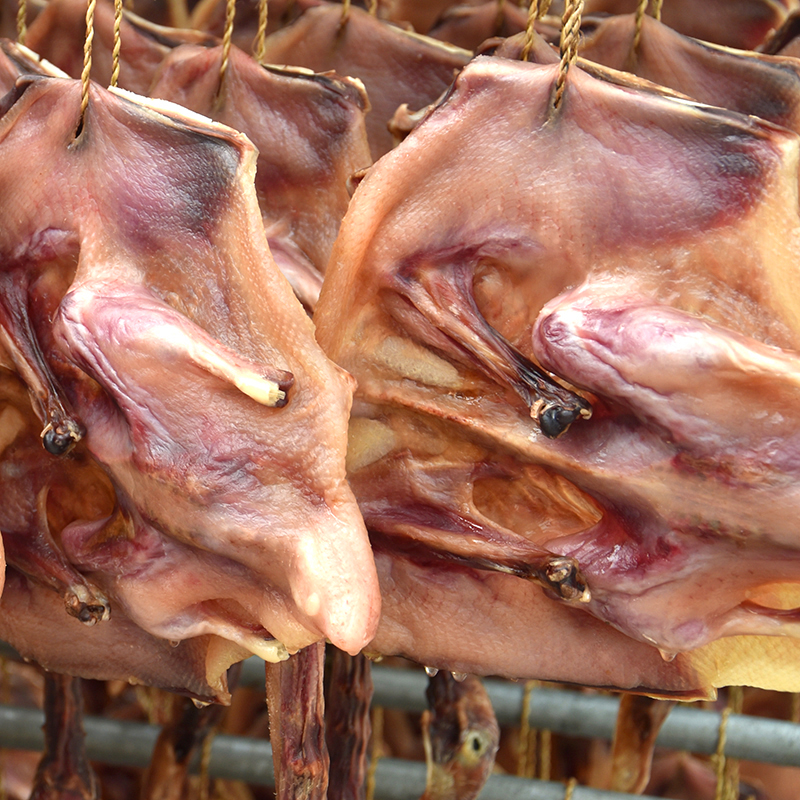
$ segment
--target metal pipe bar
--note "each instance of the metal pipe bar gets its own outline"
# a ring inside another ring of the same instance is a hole
[[[571,736],[612,740],[619,704],[619,697],[605,694],[587,694],[572,690],[537,688],[530,694],[529,723],[533,727]],[[734,714],[729,716],[724,753],[730,757],[788,766],[800,766],[800,725],[779,720]],[[712,755],[717,749],[721,713],[679,705],[669,715],[657,740],[660,747]],[[421,670],[401,669],[373,664],[374,703],[379,706],[417,712],[427,709],[425,694],[428,679]],[[520,724],[525,685],[485,678],[484,683],[499,722],[506,725]],[[242,685],[263,686],[264,666],[260,659],[253,657],[244,662],[240,681]]]
[[[158,726],[136,722],[122,721],[87,715],[84,719],[87,752],[90,759],[117,766],[144,767],[148,765],[160,730]],[[220,735],[213,739],[208,772],[215,777],[242,780],[258,785],[273,786],[274,778],[271,747],[268,741],[238,736]],[[39,710],[0,705],[0,747],[41,751],[44,744],[43,730],[44,714]],[[192,764],[193,771],[197,772],[198,764]]]
[[[549,730],[566,735],[612,740],[620,698],[614,696],[585,694],[569,690],[538,688],[531,693],[529,720],[532,727]],[[731,714],[727,726],[725,754],[730,757],[788,766],[800,766],[800,724],[746,715]],[[721,713],[678,705],[669,715],[657,740],[658,746],[697,753],[712,754],[717,750]],[[420,712],[426,708],[425,693],[428,678],[421,672],[375,666],[372,672],[374,687],[374,702],[378,705]],[[520,724],[524,685],[487,679],[484,683],[500,724]]]
[[[531,727],[550,730],[564,735],[612,740],[619,702],[616,696],[586,694],[571,690],[537,688],[531,694],[529,720]],[[728,721],[725,750],[726,756],[786,766],[800,766],[800,724],[745,715],[734,715]],[[671,712],[658,737],[658,745],[668,748],[706,754],[714,753],[717,747],[721,714],[680,705]],[[374,665],[372,672],[374,687],[374,703],[381,706],[419,712],[426,708],[425,691],[427,679],[422,671]],[[518,724],[521,719],[524,685],[486,678],[484,682],[500,724]],[[243,662],[240,685],[264,688],[264,662],[253,656]],[[0,647],[0,655],[15,656],[15,652],[6,645]]]
[[[87,754],[90,759],[114,765],[144,767],[148,765],[159,731],[157,726],[142,723],[118,721],[89,716],[84,718]],[[208,772],[211,777],[239,780],[255,785],[272,786],[274,782],[271,746],[267,741],[237,736],[217,735],[212,742]],[[376,772],[375,800],[418,800],[425,788],[426,768],[425,763],[389,758],[379,760]],[[41,711],[0,705],[0,747],[41,751],[44,741],[42,730],[44,716]],[[480,800],[563,800],[566,786],[560,782],[530,780],[504,775],[493,775],[480,795]],[[573,800],[631,800],[631,795],[577,786],[574,791]],[[641,796],[639,800],[656,800]],[[196,762],[192,771],[198,771]]]
[[[398,759],[384,758],[379,761],[376,771],[376,800],[418,800],[425,788],[426,764]],[[559,782],[520,778],[508,775],[491,775],[477,800],[563,800],[566,792],[566,784]],[[574,800],[644,800],[655,800],[654,797],[601,790],[577,785],[572,796]]]

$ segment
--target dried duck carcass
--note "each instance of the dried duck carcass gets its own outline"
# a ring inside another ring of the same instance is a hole
[[[118,86],[146,96],[158,65],[179,44],[195,44],[199,46],[214,46],[217,42],[214,37],[195,30],[169,28],[155,24],[124,9],[120,23]],[[26,33],[25,44],[72,77],[77,79],[81,76],[84,62],[84,43],[86,35],[86,0],[51,0]],[[113,54],[115,38],[114,5],[106,0],[101,0],[95,4],[93,15],[93,27],[91,77],[99,83],[109,86],[114,64]]]
[[[469,50],[475,50],[486,40],[492,37],[509,37],[525,30],[527,21],[527,10],[515,5],[496,1],[475,5],[468,4],[452,6],[445,11],[427,35]]]
[[[313,311],[330,250],[349,200],[348,177],[371,164],[363,119],[369,108],[362,85],[346,78],[310,74],[305,70],[263,67],[235,46],[228,52],[225,71],[221,70],[224,48],[212,35],[156,26],[124,11],[120,31],[120,87],[153,97],[170,100],[248,135],[258,151],[256,190],[272,255],[307,309]],[[29,32],[29,43],[77,79],[81,74],[85,8],[81,0],[54,0]],[[113,7],[101,1],[95,11],[96,40],[93,47],[92,76],[107,83],[112,72]]]
[[[580,51],[581,58],[615,69],[628,71],[646,80],[673,90],[701,102],[726,108],[800,131],[800,63],[794,59],[732,49],[699,41],[680,34],[648,15],[641,19],[638,36],[635,15],[621,15],[597,21],[586,32]],[[523,47],[522,37],[516,36],[503,44],[496,52],[511,57]]]
[[[784,21],[788,12],[798,7],[796,0],[738,0],[734,2],[727,0],[709,0],[701,5],[689,0],[669,0],[663,4],[661,12],[666,25],[686,35],[703,40],[741,49],[753,49],[763,42],[770,32]],[[631,13],[637,10],[638,0],[587,0],[586,5],[587,14],[599,12],[615,15]]]
[[[55,562],[64,562],[109,602],[110,617],[89,628],[64,612],[63,600],[40,571],[27,565],[11,571],[1,603],[0,634],[24,654],[55,670],[100,678],[131,678],[224,701],[224,671],[251,651],[274,661],[324,637],[348,652],[358,652],[374,633],[380,603],[374,567],[361,517],[344,476],[344,449],[352,383],[318,350],[308,318],[269,255],[253,186],[255,151],[245,136],[170,104],[89,86],[86,112],[81,111],[81,84],[69,79],[22,77],[5,101],[0,129],[6,208],[0,241],[3,258],[3,360],[26,386],[36,420],[27,409],[17,413],[29,422],[4,438],[3,464],[26,458],[31,437],[59,430],[57,444],[38,456],[59,466],[34,470],[30,491],[46,498],[37,520],[44,520]],[[93,465],[102,489],[93,507],[76,476],[82,464]],[[170,659],[162,651],[185,654],[178,671],[156,668]],[[58,491],[38,484],[51,473],[58,476]],[[19,407],[20,388],[15,387],[11,407]],[[27,478],[14,473],[14,492]]]
[[[785,129],[676,98],[615,72],[605,81],[573,67],[555,108],[560,68],[478,57],[461,73],[451,94],[398,149],[375,164],[354,195],[332,257],[316,318],[319,339],[330,356],[359,381],[348,456],[350,479],[372,537],[383,595],[383,618],[372,649],[456,670],[553,679],[692,697],[733,682],[785,688],[796,686],[797,625],[792,605],[800,578],[800,552],[793,522],[797,514],[796,466],[799,321],[796,269],[800,235],[797,207],[798,137]]]
[[[493,769],[500,738],[500,730],[487,692],[478,677],[461,675],[457,678],[446,670],[430,675],[426,693],[428,708],[422,715],[421,725],[427,764],[426,790],[421,800],[476,800]]]
[[[371,108],[366,120],[368,138],[373,159],[378,158],[392,148],[393,142],[387,126],[399,106],[404,103],[416,110],[435,101],[452,83],[454,76],[472,57],[469,52],[388,24],[355,7],[351,7],[345,12],[339,4],[327,4],[307,9],[294,23],[267,37],[263,61],[271,64],[300,66],[319,72],[334,71],[337,75],[358,78],[365,86]]]
[[[348,179],[372,163],[365,128],[365,116],[369,107],[362,85],[357,81],[332,75],[320,75],[301,69],[262,66],[237,47],[230,48],[224,76],[221,67],[224,56],[223,48],[186,45],[174,49],[160,66],[149,94],[154,97],[171,100],[246,134],[258,150],[255,187],[272,256],[307,309],[314,310],[330,252],[350,199]]]

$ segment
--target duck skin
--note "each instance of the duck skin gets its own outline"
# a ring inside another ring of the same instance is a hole
[[[126,9],[123,13],[120,29],[120,68],[118,86],[146,96],[159,64],[174,47],[184,43],[214,46],[218,41],[211,35],[192,30],[170,28],[147,21]],[[73,78],[79,78],[83,68],[83,48],[86,30],[86,4],[81,0],[54,0],[47,4],[27,32],[26,45]],[[109,85],[112,75],[114,35],[114,3],[101,0],[95,6],[91,76],[102,85]]]
[[[350,477],[372,536],[385,603],[382,623],[372,648],[460,671],[565,680],[683,695],[708,693],[723,682],[793,683],[797,678],[776,661],[792,662],[797,645],[792,598],[799,577],[794,456],[800,317],[795,275],[800,234],[795,200],[798,138],[789,131],[734,113],[686,103],[615,72],[608,81],[573,68],[559,109],[550,104],[559,65],[535,65],[478,57],[460,76],[451,95],[362,180],[343,224],[317,311],[318,337],[330,356],[356,376],[359,387],[351,430]],[[425,620],[413,619],[415,603],[433,609]],[[752,664],[774,663],[758,676]]]
[[[327,361],[315,343],[310,322],[269,255],[253,187],[256,154],[246,137],[173,106],[91,86],[88,110],[81,120],[79,82],[52,78],[22,78],[9,98],[0,128],[8,213],[0,238],[7,283],[19,279],[32,309],[30,330],[6,325],[5,335],[33,365],[50,369],[86,434],[72,452],[51,459],[93,459],[113,486],[111,509],[67,516],[51,532],[70,565],[108,597],[112,620],[116,612],[151,636],[174,642],[207,635],[207,681],[217,686],[222,670],[251,651],[275,660],[324,637],[356,653],[373,634],[380,604],[372,557],[359,512],[344,477],[345,425],[352,391],[347,376]],[[75,667],[74,654],[53,652],[54,641],[31,641],[8,620],[8,640],[23,642],[36,660]],[[40,165],[24,182],[14,178],[22,163]],[[230,643],[228,657],[209,645],[220,640]]]
[[[267,37],[264,63],[300,66],[317,72],[334,71],[337,75],[357,78],[364,83],[371,107],[366,119],[368,140],[373,160],[392,149],[393,141],[387,126],[398,107],[406,102],[412,109],[419,109],[435,101],[451,84],[455,73],[469,61],[471,54],[467,51],[412,33],[379,20],[360,8],[351,7],[345,17],[340,4],[326,4],[308,9],[293,23]]]
[[[219,84],[223,48],[186,45],[175,49],[162,63],[149,93],[154,97],[170,100],[246,134],[258,150],[255,186],[270,249],[275,261],[306,308],[313,311],[334,240],[349,202],[348,181],[351,175],[372,164],[364,126],[368,103],[362,86],[356,81],[331,75],[312,75],[305,71],[262,66],[238,48],[231,48],[223,85]]]
[[[527,23],[527,10],[512,4],[498,2],[487,2],[476,5],[454,5],[446,10],[427,34],[432,38],[438,39],[474,52],[484,41],[493,37],[509,37],[525,30]]]
[[[56,591],[62,596],[68,613],[89,626],[109,618],[108,599],[71,565],[53,534],[54,529],[61,529],[76,514],[83,516],[106,516],[114,507],[114,492],[104,474],[92,460],[77,455],[65,462],[52,456],[44,447],[25,387],[14,373],[0,369],[0,414],[4,438],[2,455],[3,473],[0,479],[4,502],[0,517],[3,545],[8,563],[31,578]]]
[[[662,18],[665,24],[685,35],[711,42],[741,49],[753,49],[763,42],[769,33],[783,22],[788,12],[796,8],[796,0],[712,0],[704,4],[702,9],[690,0],[674,0],[663,5]],[[637,6],[637,0],[587,0],[585,13],[608,13],[614,15],[633,13]]]
[[[581,57],[613,69],[626,70],[642,78],[676,91],[700,102],[755,116],[796,131],[800,130],[800,64],[793,59],[735,50],[702,42],[680,34],[649,16],[642,18],[640,37],[635,53],[631,50],[635,32],[635,15],[628,14],[597,20],[593,29],[589,29],[580,50]],[[504,44],[498,54],[502,55],[510,42]]]

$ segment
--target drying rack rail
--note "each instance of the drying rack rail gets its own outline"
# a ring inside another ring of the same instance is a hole
[[[84,718],[87,752],[90,759],[114,765],[143,767],[147,765],[159,732],[159,727],[144,723],[124,722],[89,716]],[[207,773],[212,777],[240,780],[256,785],[271,786],[274,782],[271,747],[267,741],[235,736],[219,735],[213,739]],[[418,800],[425,788],[426,768],[423,763],[385,757],[379,761],[376,771],[375,800]],[[41,750],[43,746],[42,727],[45,715],[39,711],[0,705],[0,746],[18,749]],[[535,780],[496,775],[489,778],[479,800],[564,800],[565,785],[559,782]],[[572,795],[572,800],[630,800],[632,795],[577,786]],[[643,800],[657,800],[644,796],[636,796]],[[194,763],[193,771],[198,772],[198,764]]]
[[[530,726],[565,735],[612,740],[619,702],[616,696],[544,687],[533,689],[528,704]],[[733,714],[729,716],[724,753],[729,757],[800,768],[800,724],[751,716]],[[158,726],[89,716],[84,720],[89,758],[118,766],[147,766],[159,731]],[[212,777],[242,780],[254,785],[274,785],[271,745],[265,740],[220,734],[214,738],[207,772]],[[717,750],[721,713],[678,705],[671,713],[658,736],[659,746],[710,755]],[[374,705],[414,712],[425,710],[427,678],[421,671],[373,665]],[[376,768],[375,800],[418,800],[425,787],[426,769],[423,763],[383,757]],[[43,749],[43,712],[0,704],[0,747],[29,750]],[[488,782],[479,800],[563,800],[566,786],[559,782],[495,775]],[[484,682],[500,724],[517,725],[521,720],[525,690],[523,685],[488,678]],[[239,685],[260,689],[264,684],[264,662],[254,656],[244,662]],[[577,786],[572,795],[573,800],[630,800],[632,795]],[[1,646],[0,655],[13,655],[9,647]]]
[[[617,696],[584,694],[573,690],[538,688],[532,692],[529,707],[529,722],[532,728],[546,729],[564,735],[612,740],[619,702]],[[724,754],[728,757],[789,766],[800,766],[800,724],[745,715],[733,714],[729,716]],[[673,709],[663,726],[657,741],[659,746],[701,754],[714,754],[717,748],[721,718],[721,713],[680,705]],[[424,695],[426,677],[418,672],[375,666],[372,671],[375,690],[374,701],[377,705],[420,712],[426,707]],[[521,720],[524,686],[487,678],[484,683],[500,724],[518,724]]]

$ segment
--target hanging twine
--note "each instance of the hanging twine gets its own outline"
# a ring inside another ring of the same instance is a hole
[[[268,17],[268,4],[267,0],[259,0],[258,28],[256,37],[254,54],[256,59],[259,64],[263,64],[266,47],[266,36]]]
[[[577,779],[573,777],[568,780],[566,787],[564,796],[564,800],[572,800],[577,783]]]
[[[724,754],[727,732],[727,723],[731,712],[730,707],[726,707],[722,713],[718,736],[718,742],[714,758],[715,760],[716,783],[715,800],[724,800],[725,792],[725,773],[726,759]]]
[[[494,35],[499,35],[502,29],[505,14],[505,10],[506,0],[498,0],[497,7],[497,14],[495,19],[494,30]]]
[[[521,60],[527,61],[533,44],[535,31],[535,21],[545,16],[551,4],[551,0],[531,0],[528,11],[525,37],[521,56]]]
[[[663,4],[663,0],[653,0],[653,7],[652,12],[653,16],[657,21],[661,22],[661,13]]]
[[[527,62],[533,44],[535,31],[534,26],[535,20],[539,18],[539,0],[531,0],[528,12],[524,42],[521,56],[521,60]]]
[[[85,113],[88,106],[90,77],[92,62],[92,46],[94,31],[94,16],[96,0],[89,0],[86,15],[86,34],[84,48],[84,63],[81,75],[81,86],[82,90],[81,94],[80,117],[82,126]]]
[[[635,14],[635,30],[631,48],[632,55],[638,51],[639,44],[641,37],[643,22],[649,4],[649,0],[639,0]]]
[[[374,17],[377,17],[377,10],[378,4],[377,0],[368,0],[367,5],[367,9],[369,14]]]
[[[632,42],[630,56],[631,60],[635,59],[638,49],[641,37],[643,26],[643,22],[650,0],[639,0],[635,15],[635,28],[634,37]],[[656,21],[660,21],[663,0],[652,0],[652,15]]]
[[[525,682],[521,708],[519,741],[517,747],[517,776],[528,778],[538,778],[546,781],[550,779],[551,752],[552,732],[546,729],[538,730],[530,725],[530,714],[531,702],[534,691],[542,685],[539,681],[532,680]]]
[[[550,781],[551,775],[552,731],[543,728],[539,733],[538,752],[538,779],[544,781]]]
[[[567,0],[562,20],[563,24],[561,32],[560,43],[561,59],[558,72],[553,103],[554,108],[559,108],[566,84],[566,79],[569,69],[576,62],[580,36],[581,21],[584,5],[584,0]]]
[[[10,702],[10,676],[7,659],[0,656],[0,702],[6,705]],[[5,747],[0,750],[0,800],[7,800],[8,793],[7,786],[7,753]]]
[[[24,45],[27,31],[26,21],[27,19],[27,0],[19,0],[18,4],[17,21],[17,39],[20,45]]]
[[[116,87],[118,82],[120,67],[121,29],[121,25],[123,9],[123,4],[122,0],[115,0],[114,5],[114,10],[115,14],[114,18],[113,37],[114,37],[112,55],[112,70],[110,83],[110,87]]]
[[[721,716],[718,738],[718,742],[714,758],[716,778],[715,800],[736,800],[739,793],[739,767],[737,759],[726,758],[724,753],[727,737],[727,727],[729,718],[732,713],[738,714],[742,712],[743,698],[743,692],[742,687],[729,687],[728,703]]]
[[[220,69],[219,87],[217,100],[221,100],[223,94],[225,78],[228,66],[234,26],[235,8],[235,0],[226,0],[226,5],[225,24],[222,42],[222,57]]]
[[[340,24],[343,25],[345,24],[349,16],[350,6],[350,0],[343,0],[342,7],[342,12]]]
[[[370,761],[366,777],[365,796],[365,800],[374,800],[375,792],[376,774],[378,762],[383,755],[383,741],[384,721],[383,708],[379,706],[375,706],[372,710],[371,715],[371,725],[372,731],[370,747]]]
[[[199,800],[209,800],[211,785],[211,781],[209,771],[213,742],[217,732],[216,729],[212,729],[205,738],[202,744],[200,760],[199,789]]]
[[[517,759],[517,773],[518,777],[530,778],[534,777],[536,764],[535,753],[536,730],[531,728],[530,721],[530,708],[533,691],[538,685],[537,681],[530,680],[525,683],[522,701]]]

